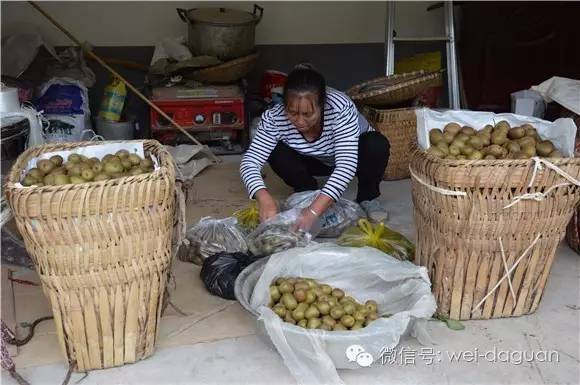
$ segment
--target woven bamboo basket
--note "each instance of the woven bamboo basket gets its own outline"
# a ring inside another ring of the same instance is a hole
[[[417,141],[417,119],[414,108],[410,108],[387,110],[381,110],[368,107],[363,107],[362,112],[372,126],[384,135],[389,140],[390,146],[390,154],[388,164],[384,176],[384,180],[397,180],[409,177],[409,165],[412,153],[412,149],[416,147]]]
[[[20,173],[29,160],[48,152],[70,150],[96,143],[90,142],[52,144],[28,149],[18,158],[9,175],[5,192],[26,246],[34,262],[44,291],[51,303],[59,344],[66,358],[75,371],[105,368],[131,363],[151,355],[154,347],[171,256],[171,241],[173,232],[175,168],[171,155],[156,141],[143,141],[145,150],[157,157],[161,167],[152,173],[98,182],[53,186],[21,188],[14,186],[20,179]]]
[[[572,217],[572,219],[568,225],[566,233],[566,238],[569,245],[576,253],[580,254],[580,209],[577,209]]]
[[[379,108],[407,101],[415,98],[429,87],[440,86],[442,81],[442,71],[433,72],[417,71],[409,73],[392,75],[373,79],[352,87],[346,93],[357,105],[370,106]]]
[[[210,67],[205,68],[195,71],[191,76],[192,79],[202,82],[221,84],[232,83],[244,77],[250,73],[255,66],[259,55],[257,52],[243,57]]]
[[[517,316],[534,312],[540,302],[558,245],[565,235],[566,227],[580,199],[580,188],[550,167],[545,167],[534,174],[534,160],[491,160],[469,161],[443,160],[417,150],[411,162],[414,214],[418,238],[415,262],[428,268],[439,313],[455,320],[482,319]],[[577,180],[580,176],[580,158],[549,159],[554,166]],[[546,193],[544,200],[515,199],[525,193]]]

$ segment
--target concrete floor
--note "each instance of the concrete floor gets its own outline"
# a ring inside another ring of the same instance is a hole
[[[338,372],[346,384],[411,384],[415,385],[458,384],[580,384],[580,358],[579,345],[580,323],[579,257],[563,243],[558,252],[542,302],[536,314],[517,318],[464,322],[465,330],[454,332],[438,321],[428,322],[428,329],[436,344],[426,349],[410,337],[403,340],[399,346],[406,349],[407,362],[401,363],[402,353],[396,356],[398,362],[383,365],[379,362],[368,368]],[[276,352],[267,347],[256,335],[164,349],[160,349],[150,358],[132,365],[92,372],[82,380],[82,384],[289,384],[296,383]],[[382,183],[382,198],[390,213],[390,225],[409,236],[413,236],[412,212],[410,182],[406,181]],[[62,364],[19,369],[20,374],[32,384],[57,384],[62,382],[67,368]],[[467,362],[468,357],[460,362],[450,360],[450,354],[473,353],[483,356],[476,361]],[[536,361],[517,363],[518,355],[536,354]],[[2,375],[2,384],[16,384],[4,371]],[[503,362],[505,352],[511,352],[512,363]],[[80,379],[83,374],[72,374],[71,385]],[[547,362],[542,352],[548,352],[553,362]],[[353,197],[352,186],[346,196]],[[433,363],[429,364],[429,357],[433,357]],[[495,353],[496,362],[492,362]]]

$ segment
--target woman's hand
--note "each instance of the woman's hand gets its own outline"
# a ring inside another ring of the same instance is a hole
[[[312,227],[317,221],[319,216],[315,214],[315,213],[309,206],[301,211],[301,213],[297,219],[294,226],[294,230],[300,230],[304,231],[309,232]]]
[[[275,201],[266,189],[262,189],[255,193],[256,199],[258,203],[260,215],[260,222],[264,222],[278,214],[278,210],[277,205]]]

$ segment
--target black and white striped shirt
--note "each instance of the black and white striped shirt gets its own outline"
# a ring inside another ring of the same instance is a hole
[[[324,121],[322,133],[318,139],[312,142],[307,141],[304,137],[288,119],[285,113],[284,106],[279,104],[264,112],[256,134],[248,150],[243,157],[240,168],[241,176],[249,193],[251,199],[258,190],[265,187],[260,171],[279,141],[284,143],[301,154],[314,157],[329,165],[335,165],[334,169],[326,184],[321,191],[335,201],[339,199],[356,173],[358,156],[358,140],[361,133],[374,130],[363,116],[359,114],[353,102],[344,94],[328,87],[324,113]]]

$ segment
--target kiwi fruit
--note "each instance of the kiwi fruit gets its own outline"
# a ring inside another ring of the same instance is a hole
[[[364,319],[362,322],[358,322],[358,321],[354,323],[354,325],[349,329],[353,331],[356,330],[362,329],[364,327],[363,325]]]
[[[469,160],[479,160],[483,159],[483,154],[481,151],[477,150],[473,151],[468,157]]]
[[[61,166],[52,170],[50,174],[55,175],[66,175],[67,171],[63,166]]]
[[[347,303],[347,302],[354,303],[356,302],[354,298],[350,296],[345,296],[338,302],[343,305]]]
[[[286,315],[287,309],[281,304],[276,304],[272,309],[278,316],[282,318]]]
[[[28,171],[27,175],[30,176],[36,180],[39,181],[43,179],[45,173],[44,173],[38,168],[32,168]]]
[[[319,302],[316,306],[318,309],[321,315],[328,315],[330,311],[331,308],[328,302]]]
[[[347,303],[343,305],[344,313],[347,315],[353,315],[356,310],[356,308],[354,304],[352,303]]]
[[[446,156],[446,154],[437,147],[430,147],[426,152],[438,158],[442,158]]]
[[[313,304],[303,313],[305,314],[305,318],[309,319],[314,318],[319,318],[320,316],[320,312],[318,308]]]
[[[319,328],[320,330],[331,331],[333,330],[332,327],[323,323],[322,323]]]
[[[285,318],[284,316],[284,321],[291,324],[296,325],[296,321],[292,316],[292,312],[290,311],[286,311]]]
[[[70,183],[75,184],[79,184],[87,182],[79,175],[73,175],[71,176],[70,177]]]
[[[323,324],[326,324],[330,326],[330,327],[334,327],[334,324],[335,326],[337,322],[329,315],[324,315],[321,319]]]
[[[336,323],[336,325],[334,325],[333,330],[334,331],[346,331],[348,330],[345,326],[340,323]]]
[[[82,159],[80,155],[76,154],[70,154],[67,159],[69,163],[80,163]]]
[[[130,154],[128,150],[125,150],[123,149],[116,152],[115,155],[116,156],[121,159],[128,158]]]
[[[525,136],[526,133],[524,128],[520,127],[514,127],[510,129],[509,130],[507,134],[507,135],[509,139],[519,139]]]
[[[70,180],[68,176],[63,174],[56,174],[54,178],[54,184],[57,185],[62,185],[69,184],[70,182]]]
[[[528,127],[525,127],[525,136],[534,137],[534,138],[538,135],[537,130],[533,127],[529,125],[526,126]],[[525,125],[521,127],[523,128],[525,126],[527,125]]]
[[[142,159],[139,156],[135,154],[130,154],[128,158],[132,165],[139,165]]]
[[[343,315],[345,316],[341,317],[340,322],[341,323],[346,327],[349,328],[353,326],[356,321],[355,320],[351,315]]]
[[[435,146],[442,151],[445,155],[448,155],[449,153],[448,144],[445,142],[441,142]]]
[[[369,313],[377,312],[378,308],[378,303],[377,305],[376,301],[371,300],[367,300],[364,305],[368,312]]]
[[[488,125],[485,126],[480,132],[489,134],[490,136],[494,128],[493,126],[488,124]]]
[[[461,129],[461,133],[466,134],[464,135],[472,136],[476,135],[477,131],[473,128],[469,126],[465,126]]]
[[[93,163],[91,167],[92,171],[96,174],[100,174],[103,170],[103,163],[99,162],[101,161],[97,161]]]
[[[106,161],[104,164],[103,169],[105,173],[112,174],[119,173],[123,172],[123,167],[121,163],[120,162],[110,161]]]
[[[292,311],[292,316],[294,320],[299,321],[305,319],[305,311],[299,308],[297,308]]]
[[[30,175],[26,175],[21,182],[22,185],[25,186],[30,186],[34,185],[38,183],[38,180]]]
[[[519,147],[523,147],[527,145],[531,146],[535,146],[536,144],[536,139],[530,136],[526,136],[522,138],[517,140],[517,143],[521,146]]]
[[[498,130],[505,131],[506,135],[507,133],[511,127],[507,121],[504,120],[499,122],[494,126],[495,130]]]
[[[148,158],[144,158],[146,159],[141,160],[140,165],[141,168],[145,170],[152,169],[154,165],[152,160]]]
[[[64,160],[60,155],[53,155],[55,156],[52,156],[48,159],[56,166],[54,167],[59,167],[63,164]]]
[[[431,145],[435,145],[439,143],[444,140],[444,134],[438,129],[434,129],[430,131],[429,132],[429,138]]]
[[[466,141],[463,141],[456,138],[451,144],[450,147],[452,146],[456,147],[460,149],[465,146]]]
[[[133,166],[133,165],[128,158],[123,158],[121,161],[121,163],[124,169],[126,170],[130,170]]]
[[[84,168],[81,173],[81,177],[86,181],[92,181],[95,175],[95,173],[89,168]]]
[[[102,181],[110,179],[109,175],[108,175],[105,173],[98,173],[100,174],[96,174],[93,180],[93,181],[97,182],[98,181]]]
[[[443,131],[446,133],[451,133],[452,135],[456,135],[460,132],[462,128],[461,127],[458,123],[447,123],[449,124],[445,125]]]
[[[453,144],[452,143],[449,147],[449,155],[454,156],[456,156],[460,154],[461,150],[461,148]]]
[[[476,136],[472,136],[467,142],[467,144],[474,148],[476,150],[481,150],[484,146],[483,142],[480,138]]]
[[[291,293],[284,293],[281,298],[282,303],[286,308],[290,310],[294,310],[298,306],[298,302],[297,301]]]
[[[37,168],[41,170],[43,174],[47,174],[51,172],[56,166],[53,162],[47,159],[42,159],[37,162]]]
[[[550,158],[562,158],[564,157],[562,153],[560,151],[556,150],[554,151],[547,156]]]
[[[297,290],[304,290],[305,292],[309,290],[309,287],[307,283],[302,281],[298,281],[294,286],[294,289]],[[141,171],[141,169],[137,167],[136,167],[132,169]]]
[[[345,315],[344,309],[340,306],[335,306],[337,307],[332,308],[329,314],[330,314],[331,317],[336,320],[340,319],[341,317]]]
[[[360,322],[364,322],[364,321],[366,318],[366,313],[365,313],[361,311],[357,310],[353,315],[355,321]]]
[[[332,296],[338,299],[340,299],[344,297],[344,295],[345,295],[343,290],[336,288],[334,288],[331,293]]]
[[[299,302],[305,302],[306,298],[306,291],[302,289],[299,289],[294,291],[294,295],[295,299]]]
[[[461,141],[463,142],[467,142],[465,141],[469,140],[470,136],[463,133],[459,133],[456,137],[455,140]]]
[[[491,134],[479,133],[475,136],[480,139],[484,147],[485,146],[489,146],[491,143]]]
[[[307,326],[308,329],[318,329],[322,325],[322,321],[318,318],[310,318],[312,319],[308,319]]]
[[[306,328],[307,326],[307,322],[309,322],[305,319],[302,319],[297,322],[297,326],[299,326],[303,328]]]
[[[474,151],[473,147],[469,146],[470,145],[465,145],[461,150],[461,155],[469,156]]]
[[[46,185],[54,185],[55,183],[55,175],[53,174],[48,174],[50,175],[46,175],[43,179],[43,183]]]
[[[70,168],[68,172],[69,176],[80,176],[81,172],[82,172],[82,168],[80,163],[74,163],[72,167]]]
[[[489,155],[485,155],[484,159],[487,160],[495,160],[497,159],[494,155],[488,154]]]
[[[502,145],[508,141],[507,135],[503,132],[499,131],[496,131],[492,133],[491,137],[491,141],[493,144]]]
[[[545,140],[540,142],[536,145],[536,150],[538,155],[545,157],[552,153],[555,149],[553,144],[550,140]]]
[[[464,155],[460,155],[462,154],[456,156],[457,161],[458,160],[467,160],[467,157]]]
[[[526,154],[528,158],[530,158],[534,156],[536,156],[536,148],[534,145],[530,145],[526,144],[521,147],[521,151],[519,152]]]
[[[277,302],[279,301],[281,297],[281,293],[279,291],[277,286],[273,285],[269,288],[270,293],[270,297],[272,301]]]
[[[448,144],[452,143],[453,142],[455,138],[455,134],[449,133],[451,132],[447,132],[443,134],[443,141]]]
[[[521,151],[520,152],[512,153],[511,154],[513,157],[513,159],[529,159],[530,157],[525,152]]]
[[[500,159],[504,157],[507,153],[507,150],[500,146],[496,144],[494,144],[487,147],[485,153],[488,155],[493,155],[496,159]]]
[[[306,298],[305,302],[308,304],[311,304],[315,302],[317,297],[315,291],[312,289],[310,289],[310,290],[306,292]]]
[[[515,141],[511,141],[507,143],[506,143],[505,147],[508,152],[510,152],[515,153],[520,151],[521,149],[520,145]]]
[[[323,293],[327,295],[331,295],[332,291],[332,287],[328,285],[324,284],[320,286],[320,287]]]

